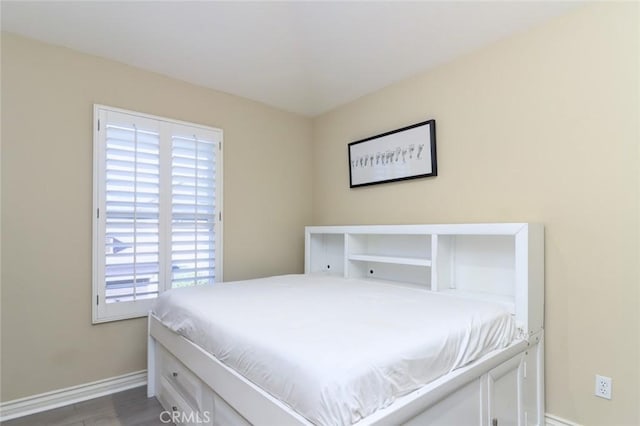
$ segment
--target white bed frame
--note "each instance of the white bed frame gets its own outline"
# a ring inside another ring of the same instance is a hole
[[[352,278],[384,279],[433,291],[453,293],[476,299],[498,301],[511,310],[521,331],[521,338],[503,350],[495,351],[464,367],[456,370],[397,400],[389,406],[360,421],[357,425],[471,425],[475,426],[544,425],[544,361],[543,328],[544,272],[544,233],[542,225],[522,223],[495,224],[345,226],[307,227],[305,231],[305,273],[323,273]],[[168,412],[164,416],[180,424],[241,425],[310,425],[307,420],[190,341],[167,328],[151,313],[149,319],[148,370],[148,397],[156,396]]]

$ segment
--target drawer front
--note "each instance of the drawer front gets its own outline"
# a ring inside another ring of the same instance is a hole
[[[165,350],[161,350],[162,362],[162,366],[161,377],[170,383],[182,396],[185,401],[199,411],[201,411],[205,408],[203,399],[204,387],[205,385],[188,369],[179,361]]]
[[[161,415],[161,421],[169,423],[192,426],[196,425],[201,426],[204,424],[211,424],[210,413],[202,413],[190,405],[165,377],[161,377],[158,386],[158,391],[156,396],[165,410]]]

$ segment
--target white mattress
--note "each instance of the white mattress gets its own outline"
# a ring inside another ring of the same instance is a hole
[[[313,423],[321,425],[350,425],[390,404],[396,399],[459,367],[463,366],[493,350],[508,346],[516,337],[516,326],[512,317],[502,306],[378,282],[311,275],[287,275],[262,279],[177,289],[163,293],[157,300],[153,312],[166,326],[197,344],[221,361],[290,406]]]

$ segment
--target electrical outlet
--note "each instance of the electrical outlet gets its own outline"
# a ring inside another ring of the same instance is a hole
[[[597,375],[595,377],[595,395],[602,398],[608,399],[612,399],[612,379],[609,377]]]

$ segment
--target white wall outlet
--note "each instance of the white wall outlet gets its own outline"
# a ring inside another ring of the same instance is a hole
[[[602,398],[608,399],[612,399],[612,379],[609,377],[599,375],[595,375],[595,395]]]

